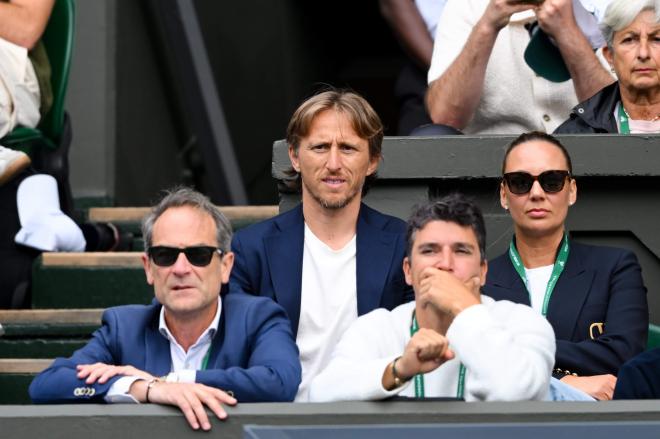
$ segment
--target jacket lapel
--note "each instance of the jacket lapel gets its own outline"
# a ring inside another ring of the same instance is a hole
[[[169,342],[158,330],[159,313],[155,313],[155,318],[145,332],[144,336],[145,350],[145,370],[156,376],[163,376],[170,372],[172,365]]]
[[[595,273],[585,270],[582,261],[582,257],[579,245],[572,245],[570,251],[568,260],[565,268],[556,285],[549,303],[547,318],[553,325],[557,339],[566,340],[571,340],[585,301],[590,290],[591,285]]]
[[[300,204],[291,215],[281,219],[276,223],[279,231],[263,238],[275,297],[274,298],[286,311],[290,320],[294,338],[297,334],[300,312],[302,273],[304,237],[304,222]]]
[[[395,249],[397,234],[383,232],[382,228],[370,222],[369,208],[362,204],[359,214],[356,233],[356,278],[358,315],[362,315],[380,306],[386,280],[389,274]]]
[[[499,258],[489,267],[488,282],[491,288],[497,289],[496,300],[508,300],[517,303],[531,305],[529,294],[523,281],[519,276],[509,258],[508,253],[506,253]]]

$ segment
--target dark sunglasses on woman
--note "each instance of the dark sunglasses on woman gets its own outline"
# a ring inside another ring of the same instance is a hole
[[[504,182],[513,194],[520,195],[528,193],[532,188],[534,181],[538,181],[542,189],[547,193],[555,193],[560,192],[563,188],[567,177],[570,178],[570,172],[563,170],[548,170],[536,176],[526,172],[510,172],[503,175]]]
[[[223,251],[218,248],[209,246],[194,246],[182,248],[163,246],[153,246],[148,249],[147,253],[152,260],[157,266],[168,267],[174,264],[178,258],[179,254],[183,252],[191,265],[202,267],[209,265],[215,252],[218,252],[222,257]]]

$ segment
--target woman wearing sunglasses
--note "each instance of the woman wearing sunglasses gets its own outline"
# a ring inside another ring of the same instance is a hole
[[[521,135],[507,147],[502,167],[503,177],[500,187],[500,200],[502,207],[510,212],[515,232],[507,252],[490,262],[484,293],[496,299],[528,304],[547,318],[553,327],[557,343],[554,377],[600,400],[611,399],[619,366],[645,348],[648,329],[648,307],[640,267],[634,254],[627,250],[581,244],[571,239],[565,227],[569,207],[577,201],[577,189],[568,152],[556,138],[544,133],[532,132]]]

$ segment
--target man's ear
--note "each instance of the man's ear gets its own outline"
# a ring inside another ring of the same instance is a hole
[[[151,263],[152,263],[149,257],[146,253],[142,253],[141,258],[146,276],[148,285],[153,285],[154,281],[151,271]]]
[[[481,276],[481,281],[480,285],[482,286],[485,285],[486,280],[487,276],[488,266],[487,260],[484,260],[481,264],[480,270]]]
[[[379,164],[381,160],[381,156],[379,155],[375,157],[370,157],[370,161],[369,166],[367,170],[367,174],[365,175],[369,176],[373,174],[377,171]]]
[[[405,280],[407,284],[411,286],[413,285],[412,278],[410,263],[410,259],[407,255],[403,260],[403,271],[405,276]]]
[[[231,270],[233,266],[234,260],[234,253],[230,251],[226,253],[222,256],[221,264],[222,274],[221,278],[223,284],[227,284],[229,281]]]
[[[300,171],[299,161],[298,156],[298,151],[293,145],[289,145],[288,152],[291,163],[292,166],[295,171],[299,173]]]

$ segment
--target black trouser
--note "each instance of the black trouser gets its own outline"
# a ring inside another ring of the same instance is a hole
[[[32,264],[40,252],[23,246],[17,245],[13,240],[21,227],[18,215],[17,201],[16,197],[18,187],[23,180],[35,172],[26,170],[0,187],[0,309],[15,308],[24,308],[30,306],[30,284]]]

